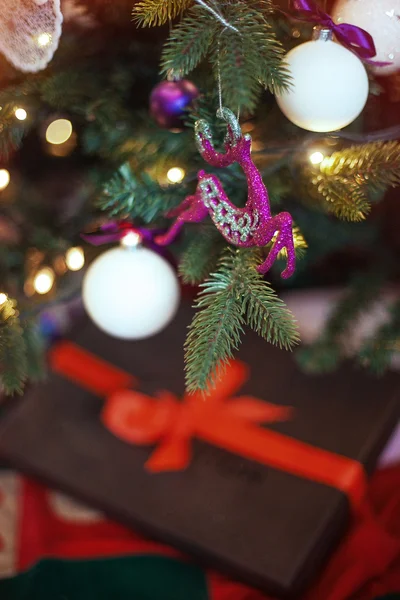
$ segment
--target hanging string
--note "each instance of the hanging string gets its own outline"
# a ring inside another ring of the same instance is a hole
[[[222,112],[223,105],[222,100],[222,83],[221,79],[220,58],[220,40],[218,37],[217,50],[217,83],[218,87],[219,107],[221,114]]]
[[[221,13],[210,6],[203,0],[195,0],[195,2],[210,12],[224,27],[220,34],[221,35],[224,33],[225,29],[230,29],[236,33],[240,34],[240,32],[237,28],[227,21]],[[220,63],[220,36],[217,43],[217,82],[218,88],[219,108],[222,113],[223,104],[222,99],[222,85]],[[239,121],[240,111],[240,106],[238,106],[237,118]]]
[[[239,30],[228,22],[223,16],[222,14],[214,9],[204,2],[204,0],[195,0],[195,2],[210,12],[224,27],[229,29],[239,34]]]

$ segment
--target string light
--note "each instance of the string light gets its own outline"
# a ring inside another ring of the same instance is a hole
[[[85,262],[84,250],[80,247],[71,247],[66,253],[66,263],[68,268],[72,271],[78,271],[84,266]]]
[[[53,286],[55,277],[54,272],[50,267],[45,267],[40,269],[35,276],[33,283],[35,291],[39,294],[43,295],[49,292]]]
[[[309,159],[312,164],[315,165],[319,164],[324,160],[324,156],[322,152],[318,151],[316,151],[309,155]]]
[[[42,47],[46,47],[47,46],[51,43],[52,39],[52,38],[51,34],[47,33],[43,33],[37,36],[37,42],[38,46]]]
[[[132,248],[137,247],[141,240],[141,238],[140,234],[132,231],[130,232],[129,232],[122,238],[121,242],[122,246],[126,247],[127,248]]]
[[[178,167],[173,167],[168,170],[167,174],[167,178],[170,183],[179,183],[183,180],[185,176],[185,172],[182,168]]]
[[[25,120],[27,117],[27,113],[25,109],[19,107],[15,109],[14,113],[17,119],[21,121]]]
[[[7,295],[4,293],[0,293],[0,306],[4,304],[8,299]]]
[[[72,124],[69,120],[65,119],[58,119],[50,123],[46,131],[46,140],[48,143],[57,145],[65,143],[71,136],[73,131]]]
[[[8,170],[6,169],[0,169],[0,191],[5,189],[8,185],[10,181],[10,174]]]

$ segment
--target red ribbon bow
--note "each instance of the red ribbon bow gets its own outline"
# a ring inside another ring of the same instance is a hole
[[[241,454],[248,451],[248,437],[263,430],[255,425],[286,420],[291,413],[291,408],[268,403],[249,396],[230,398],[247,379],[247,367],[242,363],[234,361],[228,365],[226,373],[219,377],[217,385],[206,398],[202,394],[185,395],[182,401],[170,392],[163,391],[158,394],[158,398],[152,398],[137,391],[127,390],[118,391],[110,396],[102,413],[102,420],[106,427],[118,437],[128,442],[139,445],[159,443],[156,449],[144,465],[148,470],[154,472],[186,469],[191,460],[190,440],[197,437]]]
[[[185,395],[181,402],[170,392],[160,392],[157,399],[127,388],[136,384],[136,380],[130,375],[69,342],[64,342],[54,347],[50,356],[53,370],[81,385],[92,392],[107,398],[102,414],[102,422],[118,438],[136,445],[156,445],[145,465],[150,472],[157,472],[183,469],[190,463],[191,457],[190,441],[195,437],[245,458],[302,477],[337,488],[347,495],[354,510],[360,505],[366,490],[366,477],[362,465],[355,460],[321,449],[261,426],[261,424],[287,420],[292,413],[292,408],[262,401],[250,396],[232,397],[247,379],[248,371],[244,364],[234,361],[228,365],[225,374],[221,373],[216,386],[206,398],[199,394]]]

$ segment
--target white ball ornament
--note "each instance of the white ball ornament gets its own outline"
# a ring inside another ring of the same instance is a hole
[[[371,60],[392,63],[386,66],[375,66],[371,64],[372,70],[379,75],[389,75],[400,69],[400,0],[338,0],[334,7],[332,15],[333,20],[338,24],[347,23],[360,27],[368,32],[373,38],[376,50],[376,56]]]
[[[326,132],[335,131],[349,125],[362,111],[367,101],[369,88],[368,77],[365,69],[359,58],[340,44],[333,41],[331,29],[315,29],[313,40],[299,45],[293,49],[287,54],[286,59],[292,79],[292,84],[290,88],[276,96],[278,105],[287,118],[296,125],[304,129],[315,132]]]
[[[140,246],[132,248],[119,247],[106,251],[93,262],[86,273],[83,284],[83,301],[87,312],[96,325],[105,332],[114,337],[128,339],[143,339],[156,334],[169,324],[175,315],[179,304],[180,292],[178,281],[173,269],[165,259],[149,249]]]

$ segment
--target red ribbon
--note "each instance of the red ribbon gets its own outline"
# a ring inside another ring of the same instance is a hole
[[[182,470],[191,462],[191,440],[195,437],[243,457],[280,470],[336,488],[346,494],[353,509],[357,509],[364,498],[367,482],[363,466],[358,462],[347,457],[324,450],[260,426],[262,424],[287,420],[292,414],[292,409],[265,402],[250,396],[231,398],[248,378],[248,370],[244,364],[236,361],[231,362],[213,390],[205,399],[201,394],[187,395],[180,402],[172,393],[165,391],[159,393],[156,399],[126,387],[136,384],[134,378],[70,342],[65,342],[56,346],[51,352],[50,357],[53,370],[96,394],[107,398],[102,414],[102,422],[118,438],[136,445],[157,445],[144,466],[151,472]]]

